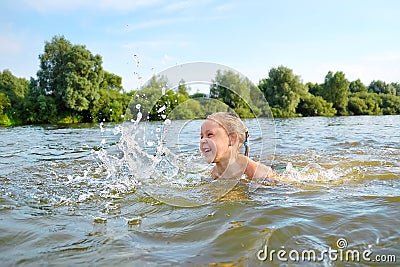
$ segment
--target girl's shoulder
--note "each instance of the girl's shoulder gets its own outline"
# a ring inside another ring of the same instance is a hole
[[[239,160],[241,165],[246,167],[245,168],[244,175],[245,173],[247,177],[251,179],[255,175],[259,164],[253,160],[243,155],[239,155]]]
[[[247,157],[243,156],[243,157],[247,158],[245,160],[247,165],[246,166],[245,173],[249,179],[258,179],[262,178],[262,179],[266,178],[270,178],[274,172],[271,167],[269,167],[261,163],[255,161]]]

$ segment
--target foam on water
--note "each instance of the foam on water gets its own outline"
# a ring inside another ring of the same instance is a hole
[[[281,175],[282,181],[298,183],[311,183],[329,184],[342,183],[349,179],[359,179],[363,176],[362,173],[358,167],[345,168],[339,165],[331,168],[325,168],[320,165],[316,163],[311,163],[307,164],[304,168],[295,168],[290,161]]]

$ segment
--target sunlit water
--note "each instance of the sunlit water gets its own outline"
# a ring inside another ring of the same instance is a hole
[[[281,173],[282,182],[259,185],[255,191],[249,189],[249,185],[241,181],[222,199],[193,207],[179,207],[167,204],[148,194],[138,183],[140,168],[134,162],[127,163],[123,159],[126,154],[119,141],[121,137],[120,124],[56,126],[32,126],[0,128],[0,266],[76,265],[127,266],[242,266],[305,265],[310,266],[379,265],[384,263],[339,259],[326,255],[318,261],[295,261],[287,258],[287,262],[276,258],[261,260],[257,257],[265,246],[270,250],[299,251],[312,250],[318,253],[328,249],[338,250],[338,239],[344,238],[348,245],[342,250],[372,251],[371,259],[378,255],[400,261],[400,116],[367,116],[353,117],[276,119],[276,154],[272,166]],[[198,145],[199,129],[193,129],[193,134],[181,134],[179,149],[196,149]],[[251,140],[251,155],[260,155],[260,137],[252,135]],[[202,188],[194,198],[208,195]],[[250,128],[256,122],[246,121]],[[181,188],[193,186],[180,183]],[[164,188],[158,184],[157,193]],[[135,174],[129,164],[137,168]]]

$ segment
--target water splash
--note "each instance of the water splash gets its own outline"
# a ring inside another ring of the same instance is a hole
[[[363,176],[362,170],[358,167],[354,166],[350,168],[337,165],[331,168],[325,168],[320,165],[316,163],[311,163],[307,164],[304,168],[295,168],[290,161],[284,170],[281,174],[280,180],[290,183],[294,183],[333,184],[338,184],[343,183],[349,181],[361,180]]]
[[[140,65],[140,60],[138,55],[134,54],[133,57],[134,61],[136,62],[136,66],[139,67]]]
[[[163,122],[147,124],[147,129],[143,126],[136,126],[132,125],[125,128],[127,130],[121,138],[122,148],[124,152],[126,162],[134,176],[134,178],[141,187],[150,195],[161,201],[172,205],[183,206],[196,206],[208,203],[219,198],[219,193],[225,194],[237,180],[213,182],[209,175],[211,166],[205,164],[199,150],[181,151],[167,147],[165,140],[167,136],[168,130],[173,127],[174,122],[168,119]],[[145,141],[146,146],[141,147],[140,141]],[[136,141],[132,141],[133,134]],[[212,188],[216,190],[209,190]]]

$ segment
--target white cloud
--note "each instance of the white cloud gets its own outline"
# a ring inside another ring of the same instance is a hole
[[[222,13],[228,12],[231,11],[236,8],[236,5],[233,3],[226,3],[215,7],[215,11]]]
[[[135,32],[148,29],[152,29],[156,28],[160,29],[164,27],[165,31],[170,29],[165,27],[171,27],[174,25],[182,25],[192,23],[198,19],[189,16],[185,16],[181,17],[177,16],[176,17],[166,18],[154,19],[150,19],[143,21],[129,21],[125,23],[124,27],[112,25],[105,28],[105,32],[110,33],[126,34],[128,33]]]
[[[117,1],[113,0],[93,0],[93,6],[97,3],[99,7],[103,8],[105,10],[128,11],[131,11],[143,8],[160,4],[164,1],[160,0],[133,0],[135,1],[129,0],[121,0]],[[82,1],[85,2],[87,1]]]
[[[121,0],[117,1],[113,0],[84,0],[86,1],[78,0],[63,0],[59,1],[51,0],[22,0],[23,4],[43,13],[48,13],[64,11],[74,11],[82,9],[93,10],[108,11],[112,11],[127,12],[137,10],[143,8],[160,4],[164,1],[162,0]]]
[[[196,2],[186,1],[187,0],[183,1],[175,2],[168,4],[161,9],[161,11],[166,12],[173,12],[180,11],[194,6],[192,5]]]

